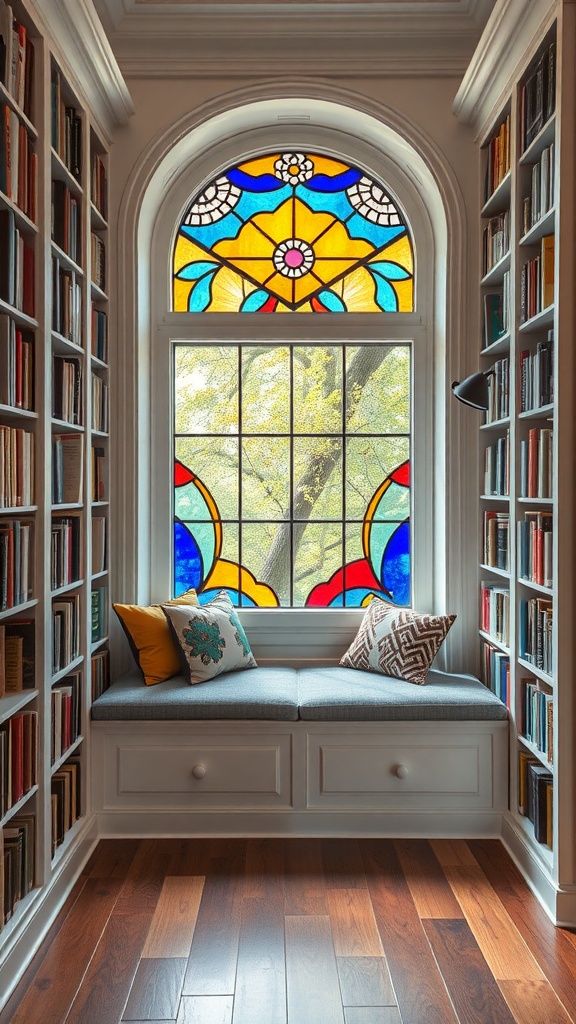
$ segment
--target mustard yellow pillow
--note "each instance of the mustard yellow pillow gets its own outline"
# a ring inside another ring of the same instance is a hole
[[[179,673],[181,669],[181,662],[178,648],[161,605],[141,606],[114,603],[113,607],[125,632],[133,655],[138,666],[143,674],[146,685],[153,685]],[[168,605],[178,605],[199,606],[196,590],[191,589],[178,597],[164,603]]]

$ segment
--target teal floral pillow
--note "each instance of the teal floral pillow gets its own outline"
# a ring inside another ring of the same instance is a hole
[[[190,672],[190,682],[194,684],[202,682],[228,671],[258,667],[246,635],[227,592],[222,590],[212,601],[198,607],[171,605],[162,605],[163,609],[181,649]]]

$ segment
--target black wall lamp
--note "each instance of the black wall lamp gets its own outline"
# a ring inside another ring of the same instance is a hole
[[[456,398],[463,403],[474,408],[486,411],[489,407],[489,377],[495,374],[492,367],[491,369],[475,373],[466,378],[461,382],[456,381],[452,383],[452,391]]]

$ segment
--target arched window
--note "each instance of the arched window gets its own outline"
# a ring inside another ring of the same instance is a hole
[[[362,607],[375,594],[401,606],[412,603],[410,470],[413,426],[413,343],[390,338],[337,340],[294,339],[287,320],[285,341],[173,341],[174,464],[174,589],[177,594],[194,585],[206,601],[224,587],[238,607]],[[315,153],[278,151],[245,161],[222,172],[188,202],[173,245],[172,302],[174,313],[412,313],[414,309],[414,248],[405,216],[388,187],[347,162]]]
[[[388,189],[356,168],[329,157],[306,153],[283,152],[268,154],[228,169],[214,180],[191,202],[181,223],[174,252],[173,311],[206,312],[405,312],[413,310],[413,257],[411,241],[404,218]]]

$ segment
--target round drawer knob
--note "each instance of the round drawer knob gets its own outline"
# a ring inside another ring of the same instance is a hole
[[[192,769],[192,774],[195,779],[201,779],[205,776],[206,772],[206,768],[204,764],[200,763],[195,765]]]
[[[394,769],[394,773],[398,779],[404,779],[409,775],[408,770],[406,766],[402,764],[398,764]]]

